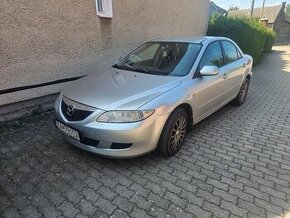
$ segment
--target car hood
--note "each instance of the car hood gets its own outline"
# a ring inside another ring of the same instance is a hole
[[[178,77],[153,75],[122,70],[118,70],[111,68],[110,70],[104,73],[87,76],[72,83],[61,93],[68,98],[77,102],[104,110],[135,110],[153,99],[174,88],[180,84],[183,78]]]

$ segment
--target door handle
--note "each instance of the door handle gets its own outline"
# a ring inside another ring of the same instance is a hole
[[[229,74],[224,73],[223,75],[223,79],[227,79],[228,75]]]
[[[243,67],[245,68],[247,64],[245,63],[243,63]]]

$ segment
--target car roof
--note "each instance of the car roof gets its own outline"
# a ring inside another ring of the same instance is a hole
[[[197,36],[193,37],[176,37],[162,38],[158,38],[151,41],[158,41],[173,42],[177,42],[194,43],[200,43],[209,42],[217,40],[228,40],[228,38],[223,37],[205,36]]]

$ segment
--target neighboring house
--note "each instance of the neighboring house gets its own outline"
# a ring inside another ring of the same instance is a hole
[[[21,1],[1,0],[0,26],[0,106],[57,93],[70,81],[84,75],[102,72],[103,67],[110,66],[122,56],[142,43],[153,38],[176,36],[184,36],[205,35],[208,23],[209,0],[178,0],[151,0],[84,0],[80,1],[62,0],[29,0]]]
[[[212,1],[210,3],[210,16],[212,16],[216,14],[220,14],[222,15],[227,13],[227,10],[224,9],[218,6]]]
[[[282,5],[273,6],[267,7],[264,8],[264,12],[262,17],[262,8],[255,8],[253,12],[253,17],[260,18],[267,23],[267,26],[275,31],[277,36],[276,39],[276,44],[288,44],[290,41],[290,25],[289,18],[286,17],[285,10],[286,2],[283,2]],[[245,10],[230,11],[229,14],[231,16],[250,16],[251,14],[251,9],[247,9]]]

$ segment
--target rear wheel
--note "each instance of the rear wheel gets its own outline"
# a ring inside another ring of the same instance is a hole
[[[166,157],[168,157],[172,156],[178,152],[183,144],[186,133],[188,122],[188,116],[185,110],[181,108],[177,108],[170,116],[167,121],[162,132],[157,149],[160,153]]]
[[[235,99],[233,101],[234,104],[238,106],[239,106],[243,105],[246,99],[248,92],[250,80],[247,78],[246,78],[241,87],[239,93]]]

